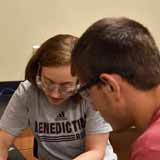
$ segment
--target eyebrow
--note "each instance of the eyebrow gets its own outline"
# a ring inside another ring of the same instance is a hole
[[[74,82],[67,81],[65,82],[58,83],[59,84],[65,85],[66,84],[73,84]],[[57,82],[55,82],[49,78],[44,75],[43,77],[47,80],[53,83],[57,83]]]

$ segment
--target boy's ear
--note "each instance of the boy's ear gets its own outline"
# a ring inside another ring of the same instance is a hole
[[[105,73],[101,73],[103,74],[100,74],[100,78],[103,83],[104,84],[107,91],[110,92],[111,92],[117,96],[120,96],[120,87],[117,80],[113,75]]]

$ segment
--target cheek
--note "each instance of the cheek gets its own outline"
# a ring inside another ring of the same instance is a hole
[[[101,93],[97,92],[94,92],[90,93],[90,95],[91,103],[95,106],[93,107],[97,109],[95,110],[103,110],[104,105],[105,107],[105,102],[106,98],[105,100],[103,96]]]
[[[90,98],[93,105],[96,110],[100,111],[103,116],[108,115],[108,112],[110,112],[112,104],[109,98],[109,97],[106,96],[101,90],[97,90],[95,91],[91,90],[90,94]]]

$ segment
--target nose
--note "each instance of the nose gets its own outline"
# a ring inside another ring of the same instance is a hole
[[[59,87],[57,86],[53,88],[52,89],[49,94],[50,96],[51,97],[56,98],[60,98],[61,96],[59,91]]]

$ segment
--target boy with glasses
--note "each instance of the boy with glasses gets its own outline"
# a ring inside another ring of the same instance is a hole
[[[136,21],[126,18],[105,18],[96,22],[88,28],[84,34],[80,38],[73,51],[72,58],[72,74],[78,76],[81,86],[77,92],[85,98],[89,99],[94,106],[95,109],[100,111],[101,115],[105,118],[106,121],[110,123],[113,129],[119,131],[124,130],[132,126],[134,126],[142,133],[133,145],[130,157],[131,160],[159,160],[160,154],[160,53],[152,36],[146,27]]]

